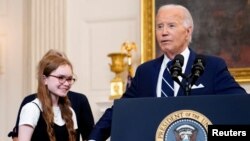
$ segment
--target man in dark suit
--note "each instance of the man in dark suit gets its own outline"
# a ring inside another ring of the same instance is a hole
[[[72,107],[75,112],[77,121],[78,128],[77,135],[77,141],[80,141],[80,134],[82,138],[82,140],[87,140],[90,133],[94,125],[94,120],[91,108],[87,98],[84,94],[83,94],[70,91],[68,92],[68,96],[71,102]],[[13,138],[14,141],[17,139],[18,135],[18,128],[20,111],[25,104],[29,102],[30,102],[36,98],[36,94],[33,94],[26,96],[23,100],[19,109],[15,127],[14,127],[13,131],[10,132],[8,136]]]
[[[157,13],[156,20],[156,38],[158,43],[161,50],[164,54],[160,57],[140,65],[137,69],[135,76],[132,81],[131,86],[127,89],[122,98],[156,97],[161,97],[166,95],[163,95],[161,85],[163,81],[163,73],[166,67],[168,62],[174,59],[176,55],[181,54],[184,58],[182,69],[182,73],[186,75],[190,74],[197,54],[188,46],[192,38],[193,26],[194,28],[192,17],[189,11],[184,7],[179,5],[175,5],[171,4],[160,7]],[[198,95],[205,95],[238,94],[247,94],[245,90],[239,85],[231,75],[226,65],[225,61],[218,57],[212,56],[204,56],[205,68],[203,73],[197,80],[191,88],[191,90],[188,94],[193,96]],[[91,133],[89,140],[102,141],[106,140],[110,135],[111,131],[112,115],[112,108],[108,108],[104,114],[97,123]],[[184,96],[186,93],[185,88],[184,91],[176,81],[171,88],[174,94],[173,97],[180,96]],[[185,79],[179,77],[181,82],[185,80]]]

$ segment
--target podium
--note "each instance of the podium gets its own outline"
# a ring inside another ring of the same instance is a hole
[[[210,95],[204,96],[187,96],[179,97],[157,98],[135,98],[119,99],[114,101],[111,134],[111,141],[156,141],[175,140],[177,141],[180,136],[190,133],[197,140],[207,140],[208,125],[250,125],[250,95]]]

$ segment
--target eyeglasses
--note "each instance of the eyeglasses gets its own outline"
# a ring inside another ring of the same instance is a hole
[[[48,75],[50,76],[58,79],[59,83],[63,84],[64,83],[67,81],[69,84],[73,84],[76,80],[75,78],[71,77],[67,77],[63,75],[58,76],[52,75]]]

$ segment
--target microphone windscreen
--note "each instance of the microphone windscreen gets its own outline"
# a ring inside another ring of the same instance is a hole
[[[195,59],[194,64],[201,63],[202,63],[203,67],[206,65],[205,56],[200,54],[198,54]]]
[[[183,55],[179,54],[177,54],[174,59],[173,62],[176,63],[174,62],[179,61],[180,65],[183,66],[184,60],[184,59]]]

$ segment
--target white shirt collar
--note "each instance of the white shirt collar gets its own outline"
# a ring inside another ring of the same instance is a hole
[[[188,47],[186,47],[186,49],[182,52],[180,53],[184,58],[183,68],[182,66],[183,70],[185,70],[187,63],[190,53],[190,51]],[[167,64],[170,60],[164,53],[164,58],[162,64],[164,66],[168,65]]]

